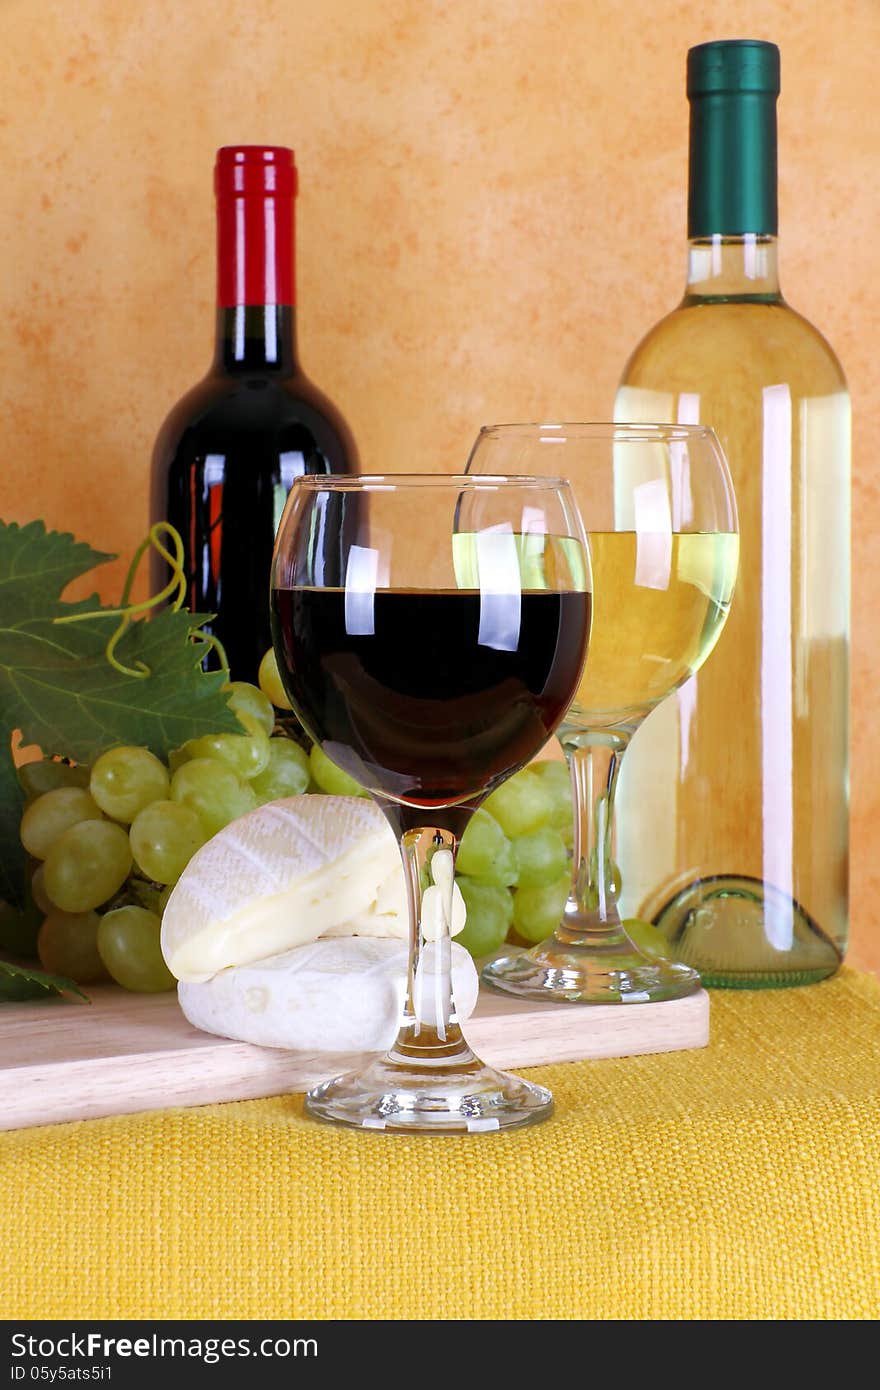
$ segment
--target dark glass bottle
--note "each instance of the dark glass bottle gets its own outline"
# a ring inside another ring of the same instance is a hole
[[[159,431],[153,454],[151,520],[170,520],[184,539],[188,608],[217,615],[209,627],[224,644],[233,678],[255,681],[260,658],[271,644],[269,621],[269,576],[274,536],[291,483],[302,473],[356,473],[357,453],[350,431],[337,409],[304,375],[296,357],[293,204],[297,189],[293,151],[282,147],[235,146],[219,149],[215,173],[218,239],[218,309],[215,359],[207,375],[175,405]],[[164,562],[154,553],[152,580],[157,589],[168,580]]]

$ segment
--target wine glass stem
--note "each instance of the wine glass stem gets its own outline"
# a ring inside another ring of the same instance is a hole
[[[409,957],[406,992],[400,1029],[388,1059],[411,1066],[417,1062],[433,1068],[473,1057],[457,1021],[452,985],[452,894],[457,838],[451,831],[434,826],[405,829],[399,839],[405,874],[409,913]]]
[[[620,875],[614,860],[614,814],[616,786],[623,757],[631,737],[628,732],[616,730],[582,732],[564,729],[560,738],[568,760],[572,784],[575,824],[573,885],[557,936],[566,943],[604,944],[618,948],[628,946],[619,915]]]

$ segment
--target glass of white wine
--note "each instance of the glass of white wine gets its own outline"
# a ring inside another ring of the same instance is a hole
[[[621,877],[614,859],[614,796],[624,752],[643,721],[673,691],[684,686],[710,655],[722,632],[735,587],[740,549],[734,489],[721,447],[713,431],[703,426],[599,423],[500,425],[483,428],[470,454],[468,472],[565,476],[570,480],[589,536],[594,584],[591,643],[585,670],[573,703],[557,733],[570,768],[575,814],[573,882],[563,916],[553,935],[529,951],[504,954],[483,968],[484,981],[514,995],[589,1003],[648,1002],[681,997],[700,987],[699,975],[689,965],[668,959],[668,943],[650,923],[620,916]]]

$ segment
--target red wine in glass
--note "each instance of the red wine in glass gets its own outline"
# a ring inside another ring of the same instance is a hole
[[[559,479],[464,478],[439,475],[388,475],[381,477],[305,477],[294,483],[276,541],[271,592],[272,632],[282,678],[297,716],[326,754],[370,791],[398,835],[408,893],[410,957],[399,1035],[390,1051],[359,1071],[327,1081],[308,1094],[305,1107],[314,1117],[354,1127],[425,1132],[491,1132],[533,1123],[550,1114],[553,1099],[546,1089],[486,1066],[470,1049],[461,1031],[450,986],[454,859],[460,837],[480,800],[539,751],[567,711],[581,677],[589,634],[591,581],[584,530],[568,484]]]
[[[272,591],[272,623],[282,678],[303,719],[338,763],[368,789],[418,807],[446,806],[489,792],[548,739],[567,708],[571,677],[585,648],[590,619],[590,594],[534,591],[494,597],[497,609],[509,608],[505,643],[485,643],[485,604],[479,592],[384,590],[374,593],[368,632],[345,590],[304,587]]]

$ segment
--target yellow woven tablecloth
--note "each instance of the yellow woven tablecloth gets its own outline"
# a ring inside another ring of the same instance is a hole
[[[341,1131],[303,1119],[300,1098],[281,1098],[62,1125],[0,1135],[0,1313],[3,1317],[602,1318],[874,1318],[880,1315],[880,989],[872,979],[846,969],[834,980],[798,991],[712,995],[712,1043],[706,1051],[551,1066],[529,1073],[553,1087],[558,1111],[551,1123],[505,1136],[406,1138]]]

